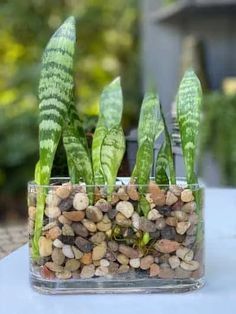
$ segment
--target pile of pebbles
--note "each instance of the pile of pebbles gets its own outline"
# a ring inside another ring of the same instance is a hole
[[[39,247],[40,259],[31,263],[34,271],[39,273],[44,279],[86,279],[94,277],[118,278],[122,274],[130,274],[155,278],[171,279],[200,278],[203,272],[202,257],[202,246],[196,245],[196,241],[199,218],[196,212],[196,205],[193,194],[190,189],[177,186],[171,186],[167,189],[160,189],[156,182],[150,181],[145,197],[150,206],[150,210],[146,218],[138,210],[140,196],[136,186],[131,184],[118,186],[111,196],[107,197],[104,187],[95,189],[93,205],[90,205],[89,197],[84,186],[72,186],[69,182],[56,187],[52,186],[46,198],[46,203],[44,215],[44,223],[41,236],[39,240]],[[29,233],[31,242],[34,232],[34,225],[36,210],[35,195],[29,195]],[[143,236],[148,233],[150,239],[147,245],[142,245]]]

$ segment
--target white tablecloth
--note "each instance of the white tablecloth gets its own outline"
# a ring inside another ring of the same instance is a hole
[[[106,313],[115,314],[133,313],[137,314],[142,313],[169,314],[174,313],[203,314],[207,313],[236,314],[236,190],[232,189],[206,189],[206,196],[206,275],[207,283],[203,289],[193,292],[181,294],[158,294],[146,295],[142,294],[110,295],[85,295],[57,296],[41,295],[31,290],[28,280],[28,252],[27,245],[0,261],[0,314],[45,314],[49,313],[62,314]]]

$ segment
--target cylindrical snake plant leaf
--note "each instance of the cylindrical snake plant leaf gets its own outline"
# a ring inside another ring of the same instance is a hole
[[[168,166],[168,160],[166,150],[166,143],[164,142],[161,147],[158,153],[156,161],[156,169],[155,180],[158,185],[169,184],[169,180],[167,172]]]
[[[125,152],[125,139],[122,127],[120,125],[112,128],[106,135],[103,142],[101,152],[101,163],[105,179],[105,181],[108,186],[108,195],[113,191],[113,186],[115,185],[117,174]]]
[[[177,96],[177,115],[179,126],[182,147],[187,180],[188,184],[196,183],[197,179],[195,173],[196,151],[198,139],[199,132],[200,116],[200,111],[202,99],[202,91],[200,82],[193,70],[187,70],[180,84]]]
[[[68,106],[72,98],[74,85],[73,74],[73,60],[75,48],[76,36],[75,21],[74,17],[69,17],[52,36],[43,54],[42,60],[41,75],[39,85],[39,111],[39,151],[40,159],[35,171],[37,175],[36,178],[39,184],[44,185],[49,184],[53,162],[56,150],[61,136],[62,128],[64,121],[64,115],[67,114]],[[45,202],[45,193],[44,188],[38,193],[34,235],[32,243],[32,255],[35,259],[39,257],[39,249],[38,242],[41,234]]]

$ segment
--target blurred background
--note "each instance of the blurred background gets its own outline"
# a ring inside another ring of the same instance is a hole
[[[123,168],[124,174],[128,175],[134,160],[137,146],[135,129],[137,125],[139,110],[144,90],[154,84],[158,89],[169,125],[173,132],[174,151],[179,175],[183,174],[178,129],[175,122],[175,109],[174,98],[183,72],[190,66],[194,68],[201,80],[204,91],[203,118],[199,156],[199,171],[209,186],[236,186],[236,6],[236,0],[95,0],[52,0],[10,1],[0,0],[0,151],[0,220],[9,222],[26,217],[26,182],[33,177],[35,163],[38,158],[38,110],[37,89],[39,78],[41,56],[44,48],[51,35],[67,16],[74,15],[77,19],[78,45],[75,68],[77,91],[77,106],[83,121],[88,137],[93,133],[97,119],[99,96],[103,87],[117,75],[121,75],[125,102],[123,125],[127,138],[128,151]],[[60,147],[54,171],[58,175],[65,174],[63,147]]]

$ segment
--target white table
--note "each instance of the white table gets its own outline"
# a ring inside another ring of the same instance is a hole
[[[41,295],[31,290],[28,280],[28,250],[26,246],[23,247],[4,259],[0,263],[0,314],[42,314],[53,313],[57,314],[110,313],[114,314],[119,313],[152,314],[150,313],[166,314],[177,313],[200,314],[211,313],[236,314],[236,190],[232,189],[207,189],[206,194],[206,262],[207,284],[200,290],[193,292],[182,294],[162,294],[144,295],[140,294],[112,295],[87,295],[55,296]]]

